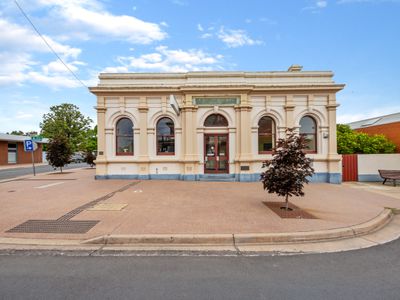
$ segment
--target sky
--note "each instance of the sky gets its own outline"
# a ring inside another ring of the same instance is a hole
[[[51,106],[63,103],[72,103],[78,106],[83,114],[96,121],[96,98],[88,91],[87,86],[95,86],[99,72],[175,72],[198,71],[286,71],[291,64],[301,64],[304,71],[329,70],[335,72],[334,81],[346,84],[345,89],[337,94],[339,105],[337,117],[339,124],[400,111],[400,0],[218,0],[137,0],[133,1],[89,0],[17,0],[19,5],[49,45],[74,74],[68,70],[58,59],[24,16],[14,0],[1,0],[0,7],[0,132],[39,130],[40,122]]]

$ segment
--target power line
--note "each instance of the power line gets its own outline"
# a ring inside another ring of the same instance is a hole
[[[14,0],[14,1],[16,5],[27,20],[28,21],[39,36],[44,42],[51,51],[66,68],[74,77],[83,87],[88,88],[77,76],[68,66],[61,58],[46,40],[39,31],[27,15],[19,4],[16,0]]]

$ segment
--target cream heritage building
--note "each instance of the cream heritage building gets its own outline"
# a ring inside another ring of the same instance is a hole
[[[316,173],[311,181],[341,183],[341,157],[337,154],[336,139],[336,95],[345,85],[333,82],[333,73],[329,71],[302,71],[302,66],[292,65],[287,71],[267,72],[212,72],[99,74],[99,85],[89,88],[97,97],[98,148],[96,179],[111,179],[115,178],[140,179],[219,180],[242,181],[258,181],[263,161],[271,157],[271,152],[278,138],[285,137],[285,129],[294,127],[308,138],[308,154],[312,159]]]

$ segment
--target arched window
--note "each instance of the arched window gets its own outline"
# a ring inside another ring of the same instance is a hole
[[[275,123],[272,118],[265,116],[259,120],[258,127],[258,148],[259,154],[268,153],[272,152],[272,150],[275,146]]]
[[[116,127],[116,155],[133,155],[133,124],[131,120],[127,118],[122,118],[117,122]]]
[[[204,123],[204,126],[207,127],[224,127],[228,126],[228,122],[224,116],[220,114],[211,114],[211,115],[207,117]]]
[[[175,142],[174,127],[174,123],[170,118],[164,117],[157,122],[157,129],[156,127],[157,133],[157,154],[160,155],[174,155],[175,153]]]
[[[300,135],[304,136],[306,139],[307,145],[306,152],[310,152],[315,153],[317,152],[317,136],[316,123],[315,121],[312,117],[308,116],[304,116],[300,121]]]

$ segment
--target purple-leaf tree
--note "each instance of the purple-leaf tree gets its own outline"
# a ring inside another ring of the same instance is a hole
[[[280,196],[284,196],[286,204],[282,209],[290,210],[289,209],[288,197],[295,196],[304,196],[304,184],[309,182],[308,177],[314,175],[314,170],[311,165],[313,160],[305,156],[304,150],[307,146],[305,137],[300,135],[296,134],[294,128],[290,128],[286,130],[286,138],[277,140],[277,147],[273,149],[273,159],[263,162],[263,168],[267,168],[261,175],[260,180],[263,184],[263,188],[269,192],[267,193],[275,193]]]

